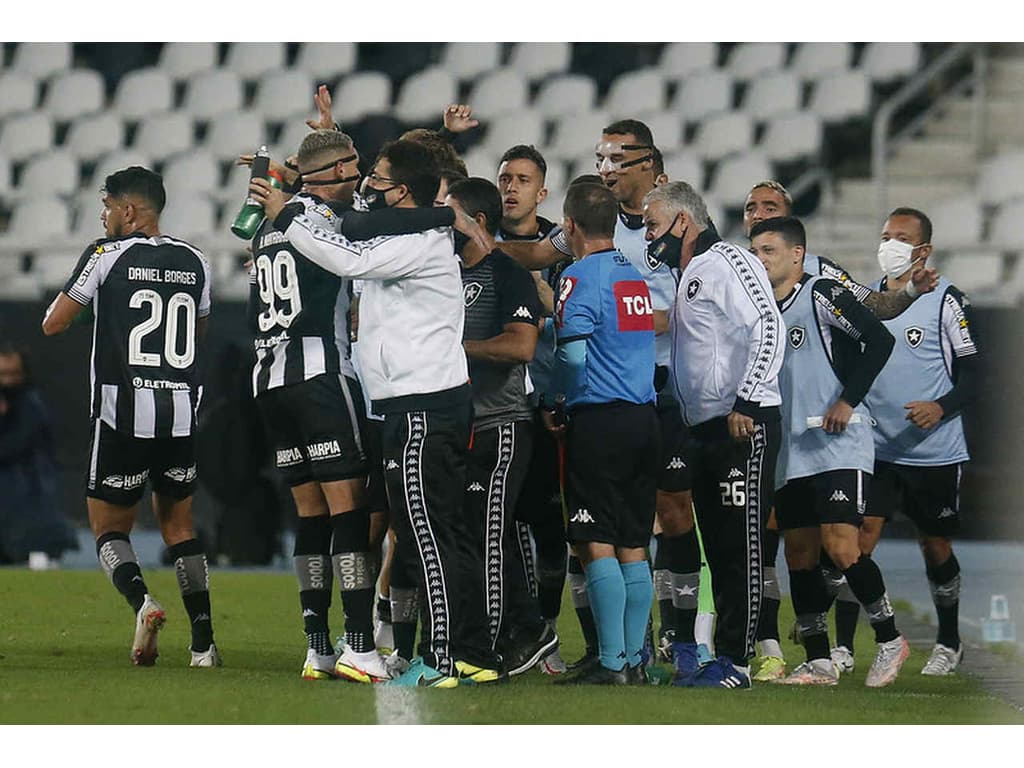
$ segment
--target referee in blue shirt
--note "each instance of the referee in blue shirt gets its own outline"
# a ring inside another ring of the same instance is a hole
[[[569,425],[560,425],[557,411],[545,410],[545,425],[554,432],[566,431],[568,537],[585,569],[587,591],[598,631],[599,663],[587,666],[563,682],[612,685],[644,682],[641,654],[653,595],[652,577],[644,552],[653,525],[660,447],[653,381],[655,358],[653,310],[649,291],[638,270],[612,245],[618,210],[612,192],[602,185],[584,183],[570,187],[565,200],[563,227],[577,261],[566,269],[560,280],[556,308],[557,347],[553,391],[562,393]]]

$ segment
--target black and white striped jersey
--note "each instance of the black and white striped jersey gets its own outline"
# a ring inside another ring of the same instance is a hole
[[[269,221],[264,221],[253,238],[253,265],[250,271],[249,319],[257,358],[252,377],[254,396],[274,388],[299,383],[326,373],[355,377],[350,356],[350,323],[349,310],[352,292],[351,281],[323,269],[301,253]],[[337,227],[338,212],[311,194],[299,193],[291,201],[303,205],[305,215],[317,225],[335,231]]]
[[[119,432],[142,438],[189,437],[195,428],[195,414],[199,399],[196,362],[197,321],[210,313],[210,269],[201,251],[187,242],[165,235],[150,237],[138,232],[121,238],[97,240],[85,250],[62,292],[82,305],[93,303],[94,316],[91,376],[92,400],[91,415]]]

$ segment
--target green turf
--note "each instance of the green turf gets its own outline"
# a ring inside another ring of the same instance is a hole
[[[305,682],[298,677],[305,649],[293,576],[283,573],[214,572],[212,577],[215,630],[226,667],[214,670],[187,669],[187,623],[171,570],[147,572],[147,583],[168,611],[168,622],[160,637],[161,658],[155,668],[132,668],[128,659],[134,621],[129,609],[100,572],[38,572],[0,568],[0,724],[103,724],[268,724],[375,723],[399,712],[424,723],[561,724],[772,724],[947,724],[1024,723],[1024,715],[990,695],[969,678],[936,679],[919,676],[926,652],[916,649],[896,684],[884,690],[868,690],[862,685],[874,645],[866,628],[858,635],[857,671],[834,689],[796,689],[764,685],[742,692],[697,691],[664,687],[571,690],[552,686],[550,680],[534,670],[505,686],[447,691],[405,691],[398,694],[340,682]],[[579,655],[583,647],[568,599],[560,630],[567,661]],[[802,652],[784,639],[783,648],[792,661],[802,660]],[[779,625],[787,628],[792,619],[785,603]],[[340,630],[340,611],[334,606],[335,631]]]

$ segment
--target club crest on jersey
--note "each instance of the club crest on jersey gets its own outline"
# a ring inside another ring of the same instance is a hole
[[[694,278],[687,283],[685,296],[687,300],[690,301],[694,300],[698,294],[702,286],[702,281],[698,278]]]
[[[799,349],[805,341],[806,334],[804,328],[799,326],[795,326],[789,330],[789,340],[792,348]]]
[[[464,285],[464,302],[466,307],[470,307],[478,299],[482,292],[483,288],[482,284],[476,282],[472,282]]]
[[[662,266],[662,262],[660,261],[649,253],[645,251],[644,258],[647,265],[651,271],[656,271]]]
[[[911,348],[918,348],[923,340],[924,334],[924,330],[916,326],[912,326],[905,329],[905,339],[907,343]]]

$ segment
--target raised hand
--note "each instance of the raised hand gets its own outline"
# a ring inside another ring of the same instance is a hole
[[[463,104],[452,104],[447,106],[443,114],[443,123],[445,128],[453,133],[459,133],[464,132],[479,125],[479,121],[472,117],[472,110],[471,106]]]
[[[314,103],[319,113],[319,118],[317,121],[311,120],[306,121],[307,126],[314,130],[322,129],[325,130],[333,130],[335,127],[335,121],[332,114],[332,99],[330,91],[326,84],[320,84],[314,97]]]

